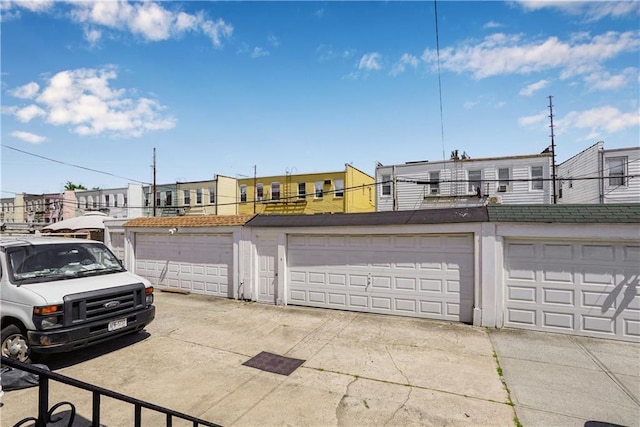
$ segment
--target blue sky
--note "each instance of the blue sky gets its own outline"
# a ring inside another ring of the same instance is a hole
[[[548,96],[552,94],[558,163],[602,139],[606,149],[639,145],[640,6],[638,2],[558,1],[460,2],[456,1],[368,2],[215,2],[125,1],[71,2],[42,0],[2,2],[1,51],[1,100],[2,106],[1,197],[11,197],[13,193],[60,193],[67,181],[99,188],[125,187],[130,180],[150,182],[153,147],[157,149],[157,183],[206,180],[217,174],[241,176],[268,175],[342,170],[347,162],[372,175],[377,162],[392,164],[418,160],[440,160],[456,148],[475,158],[538,153],[550,145]],[[440,75],[438,71],[434,4],[437,8]],[[106,174],[52,162],[33,155],[59,160]],[[439,74],[442,90],[442,121],[440,111]]]

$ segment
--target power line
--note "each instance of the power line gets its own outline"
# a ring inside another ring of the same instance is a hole
[[[443,161],[445,160],[445,143],[444,132],[443,109],[442,93],[441,72],[440,57],[439,36],[438,19],[437,4],[437,0],[434,0],[435,29],[436,37],[437,66],[438,74],[439,100],[441,128],[442,149]]]
[[[2,144],[2,147],[18,152],[31,156],[64,165],[105,175],[126,180],[132,182],[149,185],[149,183],[142,181],[117,175],[112,173],[102,171],[95,169],[66,162],[54,159],[36,154],[25,151],[17,148]]]

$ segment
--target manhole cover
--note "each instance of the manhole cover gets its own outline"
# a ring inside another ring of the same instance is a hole
[[[291,358],[267,352],[262,352],[242,364],[244,365],[265,371],[287,376],[293,372],[306,361],[304,360]]]

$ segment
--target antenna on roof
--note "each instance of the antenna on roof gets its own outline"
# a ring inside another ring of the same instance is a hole
[[[550,127],[549,125],[551,131],[550,135],[551,141],[552,165],[552,180],[553,200],[553,204],[557,204],[556,178],[556,161],[555,150],[554,131],[553,116],[554,118],[553,111],[553,107],[552,100],[553,96],[549,96],[550,122]]]

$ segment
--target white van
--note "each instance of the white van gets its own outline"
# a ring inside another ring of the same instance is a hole
[[[149,281],[125,270],[121,263],[103,243],[93,240],[28,236],[0,236],[0,299],[2,355],[25,362],[29,361],[32,353],[53,353],[70,351],[141,330],[155,318],[153,288]]]

